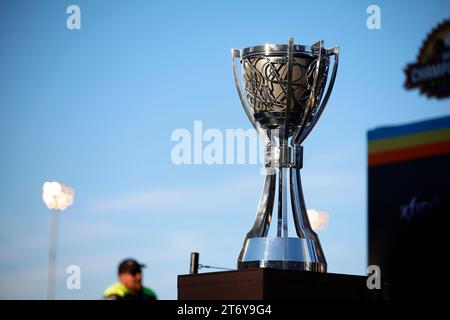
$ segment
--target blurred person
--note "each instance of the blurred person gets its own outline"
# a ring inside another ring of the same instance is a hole
[[[142,285],[142,269],[146,265],[138,263],[135,259],[125,259],[118,265],[118,278],[119,282],[113,284],[106,289],[103,295],[104,299],[111,300],[157,300],[157,297],[154,291]]]

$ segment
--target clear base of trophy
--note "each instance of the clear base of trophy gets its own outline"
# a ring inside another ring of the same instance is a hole
[[[247,239],[244,245],[242,259],[238,263],[238,269],[257,268],[267,268],[304,271],[326,272],[328,265],[324,262],[315,262],[318,253],[316,249],[318,245],[314,240],[301,238],[287,237],[268,238],[264,237]]]

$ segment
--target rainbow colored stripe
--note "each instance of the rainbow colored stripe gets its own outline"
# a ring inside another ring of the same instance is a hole
[[[370,167],[422,158],[447,154],[450,154],[450,117],[436,119],[400,126],[379,128],[368,132],[368,163]]]

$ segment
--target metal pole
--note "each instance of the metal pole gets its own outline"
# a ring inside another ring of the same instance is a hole
[[[56,257],[57,247],[58,219],[58,215],[57,210],[51,210],[51,224],[50,231],[49,254],[48,268],[47,289],[47,300],[53,300],[54,298],[55,287],[56,269]]]
[[[198,274],[199,264],[199,253],[195,252],[193,252],[191,253],[190,268],[190,274]]]

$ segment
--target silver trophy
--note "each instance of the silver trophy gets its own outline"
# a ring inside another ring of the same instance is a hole
[[[254,225],[246,236],[238,260],[238,269],[255,268],[269,268],[326,272],[327,264],[318,236],[312,229],[309,221],[303,196],[300,176],[303,150],[302,143],[316,124],[327,103],[333,87],[338,67],[338,46],[327,49],[323,47],[323,40],[311,46],[294,45],[293,38],[289,38],[288,45],[265,45],[249,47],[242,50],[232,50],[232,60],[234,76],[237,89],[243,108],[252,124],[266,142],[265,168],[266,167],[265,181]],[[275,201],[277,209],[277,236],[268,237]],[[296,236],[288,236],[288,215],[291,211]],[[239,57],[242,68],[242,91],[235,59]],[[329,80],[330,59],[333,55],[333,67]],[[288,206],[288,195],[291,201]]]

